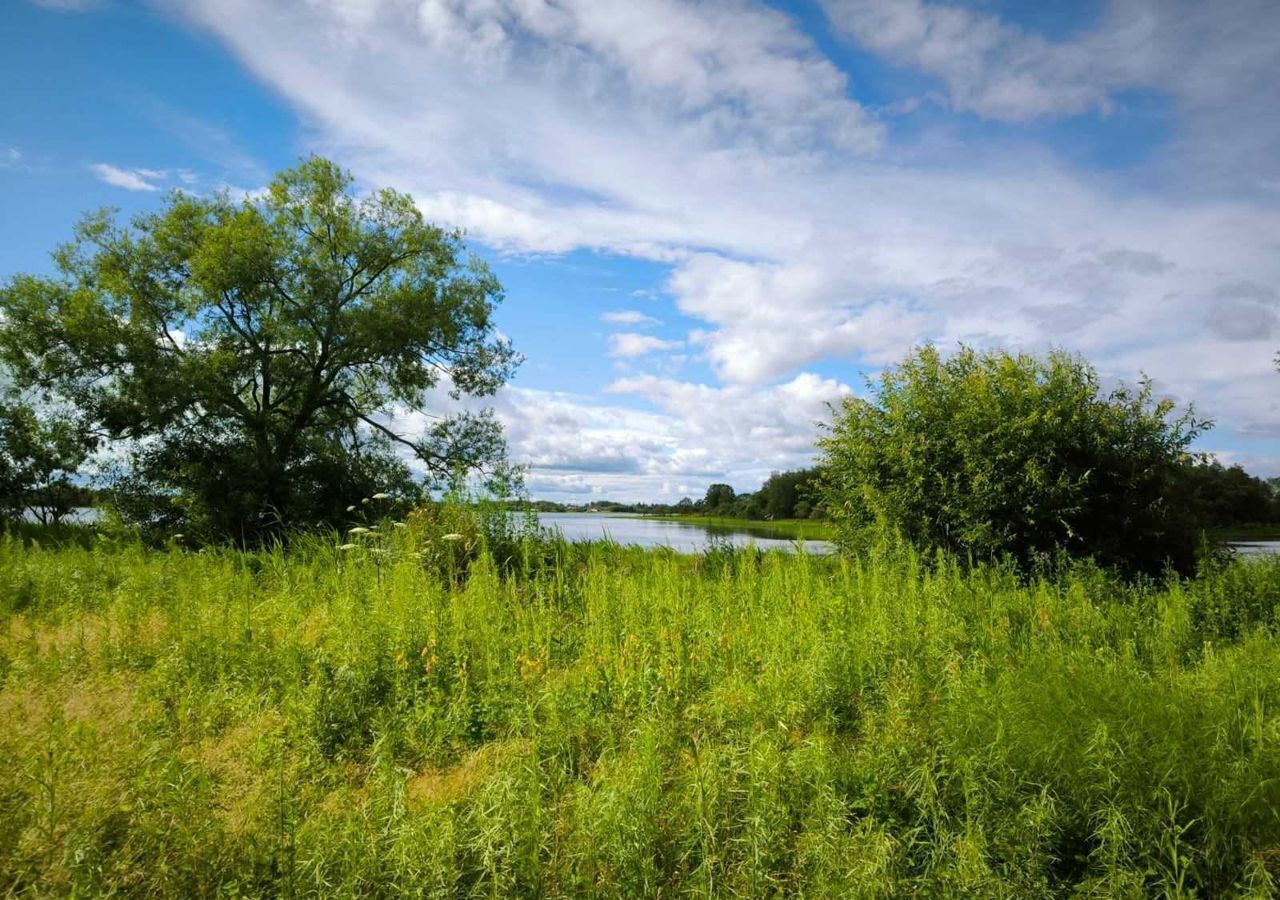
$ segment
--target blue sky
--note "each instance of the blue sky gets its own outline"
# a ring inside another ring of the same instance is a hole
[[[158,206],[167,190],[253,190],[301,155],[322,152],[349,167],[363,187],[390,185],[411,192],[431,219],[463,227],[507,288],[498,323],[528,360],[495,402],[517,458],[528,463],[536,497],[680,498],[721,479],[750,490],[771,470],[806,464],[824,407],[920,341],[1081,351],[1114,380],[1150,374],[1161,390],[1218,421],[1203,447],[1261,474],[1280,474],[1280,378],[1273,366],[1280,328],[1280,10],[1271,0],[932,3],[921,0],[627,0],[315,0],[21,0],[0,5],[0,276],[49,269],[48,253],[83,211],[106,205],[128,212]]]

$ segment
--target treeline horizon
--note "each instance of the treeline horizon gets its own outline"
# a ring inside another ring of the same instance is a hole
[[[796,519],[820,519],[824,517],[816,491],[816,483],[820,470],[817,466],[798,470],[774,471],[757,491],[738,493],[727,483],[713,483],[702,498],[694,499],[687,496],[675,503],[598,500],[577,504],[531,499],[520,505],[542,512],[607,512],[673,516],[703,516],[755,520]]]
[[[801,469],[774,471],[758,490],[738,493],[728,483],[713,483],[702,498],[685,497],[675,503],[602,500],[571,503],[534,498],[514,504],[519,508],[551,513],[598,512],[669,516],[711,517],[766,521],[781,519],[825,520],[828,515],[822,504],[818,484],[822,471],[820,465]],[[1228,465],[1206,455],[1198,455],[1187,461],[1183,500],[1206,529],[1230,529],[1280,525],[1280,476],[1266,478],[1248,473],[1240,463]]]

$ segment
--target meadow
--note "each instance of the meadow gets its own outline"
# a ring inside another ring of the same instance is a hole
[[[1035,578],[885,547],[849,558],[719,551],[702,556],[517,538],[493,543],[456,522],[416,520],[273,550],[147,548],[127,538],[0,543],[0,892],[22,896],[837,897],[1274,896],[1280,873],[1280,558],[1214,565],[1194,579],[1132,585],[1081,564]]]

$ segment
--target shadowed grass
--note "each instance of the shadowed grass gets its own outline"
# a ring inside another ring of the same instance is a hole
[[[1210,896],[1271,896],[1280,868],[1280,559],[1236,563],[1167,587],[1126,587],[1087,567],[1030,584],[1001,568],[960,569],[949,561],[885,552],[849,560],[721,550],[702,558],[608,546],[526,542],[490,557],[472,534],[383,527],[342,552],[335,541],[305,540],[287,552],[149,551],[132,544],[55,548],[0,542],[0,887],[16,894],[507,896]]]

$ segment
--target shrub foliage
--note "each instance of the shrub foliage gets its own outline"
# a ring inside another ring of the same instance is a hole
[[[1190,442],[1209,425],[1189,410],[1178,414],[1172,401],[1155,399],[1150,381],[1104,391],[1096,371],[1080,358],[1058,351],[1042,357],[963,348],[948,358],[926,346],[870,384],[870,398],[846,398],[823,439],[824,500],[846,543],[863,543],[872,532],[890,529],[920,547],[940,548],[979,558],[1012,557],[1025,567],[1059,553],[1093,557],[1102,564],[1137,572],[1158,573],[1167,566],[1186,571],[1194,566],[1198,538],[1193,516],[1177,496]]]

